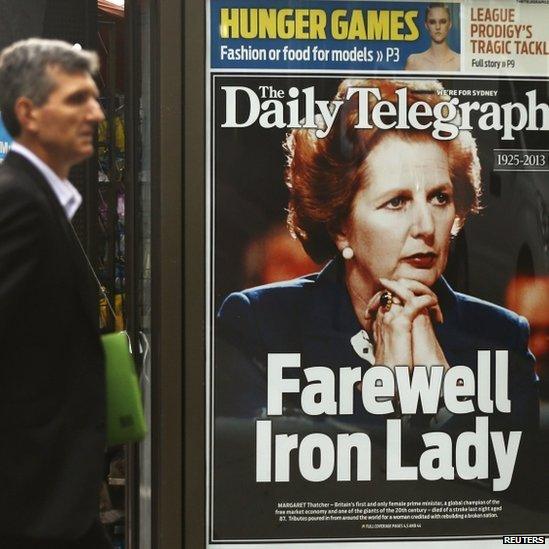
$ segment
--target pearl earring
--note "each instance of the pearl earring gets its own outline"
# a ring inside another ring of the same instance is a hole
[[[354,253],[353,249],[349,246],[346,246],[342,251],[342,256],[345,260],[349,260],[353,258],[354,257]]]

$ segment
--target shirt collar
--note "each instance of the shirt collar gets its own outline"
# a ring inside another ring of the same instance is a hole
[[[24,157],[36,167],[44,177],[60,203],[68,219],[71,220],[75,214],[82,202],[82,197],[78,190],[72,185],[68,179],[61,179],[51,168],[29,149],[18,142],[14,142],[11,147],[11,150]]]

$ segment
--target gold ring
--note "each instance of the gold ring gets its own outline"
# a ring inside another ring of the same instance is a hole
[[[390,291],[385,291],[381,294],[380,299],[380,304],[384,312],[388,312],[391,308],[393,303],[393,295]]]

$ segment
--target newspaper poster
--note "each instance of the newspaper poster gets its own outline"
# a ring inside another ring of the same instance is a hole
[[[207,547],[295,548],[428,547],[496,547],[510,543],[544,543],[549,531],[549,116],[548,95],[549,5],[532,1],[475,2],[209,0],[207,9],[207,351]]]

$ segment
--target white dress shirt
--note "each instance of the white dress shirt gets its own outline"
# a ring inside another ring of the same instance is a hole
[[[11,150],[23,156],[37,168],[44,177],[54,193],[66,214],[68,220],[72,219],[82,202],[82,197],[78,190],[72,185],[68,179],[61,179],[52,169],[30,150],[26,147],[17,142],[12,143]]]

